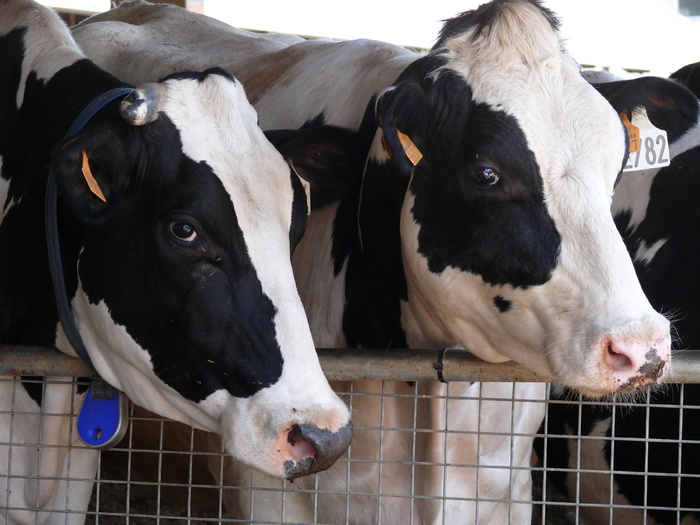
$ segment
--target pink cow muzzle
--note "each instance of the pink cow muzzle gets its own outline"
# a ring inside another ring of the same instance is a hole
[[[670,341],[660,341],[653,345],[643,342],[608,338],[603,340],[601,346],[604,353],[602,360],[603,365],[612,376],[613,385],[612,392],[628,392],[654,384],[661,380],[666,372],[670,361]]]
[[[300,477],[326,470],[340,457],[346,452],[352,439],[353,429],[352,421],[348,424],[335,431],[309,424],[295,424],[280,433],[276,438],[277,450],[282,456],[284,463],[284,477],[290,481]]]

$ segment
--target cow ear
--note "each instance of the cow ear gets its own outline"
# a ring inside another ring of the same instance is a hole
[[[301,179],[309,183],[311,206],[315,210],[342,199],[360,183],[366,157],[369,149],[370,141],[357,132],[338,127],[325,125],[293,130],[273,130],[264,132],[268,139],[292,166]]]
[[[376,102],[376,115],[382,134],[383,145],[387,155],[399,168],[404,175],[410,175],[413,169],[424,157],[423,139],[425,132],[420,124],[425,121],[421,117],[429,109],[426,104],[425,94],[421,86],[416,82],[408,81],[391,88],[383,93]]]
[[[465,80],[452,71],[442,70],[438,75],[434,71],[437,65],[433,56],[415,62],[404,71],[395,84],[383,93],[378,99],[376,105],[376,116],[382,131],[385,148],[392,161],[396,163],[404,174],[409,173],[422,162],[429,161],[432,155],[441,156],[447,151],[458,149],[466,134],[472,102],[470,89]]]
[[[122,142],[110,131],[103,131],[92,134],[82,134],[63,145],[54,159],[51,171],[56,180],[60,197],[80,220],[88,224],[104,221],[123,198],[127,184],[125,173],[129,173],[131,169],[126,157]]]
[[[626,113],[629,119],[635,107],[641,106],[645,108],[650,121],[655,126],[667,132],[669,142],[674,142],[697,122],[698,116],[698,100],[690,90],[676,82],[667,79],[656,77],[642,77],[636,79],[594,84],[593,85],[608,101],[618,113]]]

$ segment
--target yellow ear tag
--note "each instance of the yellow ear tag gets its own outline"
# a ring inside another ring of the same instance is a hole
[[[396,129],[397,135],[406,155],[414,166],[418,164],[423,157],[423,155],[418,149],[408,136]]]
[[[82,149],[82,173],[89,187],[93,194],[106,203],[106,200],[99,186],[90,169],[89,162],[85,149]]]
[[[620,117],[623,123],[627,130],[630,142],[629,153],[635,153],[641,150],[641,144],[640,129],[636,126],[630,122],[625,112],[620,113]]]

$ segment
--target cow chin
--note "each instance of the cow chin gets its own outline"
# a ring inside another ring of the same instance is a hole
[[[235,459],[270,476],[291,480],[329,468],[349,447],[353,429],[348,408],[328,385],[318,364],[308,363],[291,371],[293,358],[288,360],[278,381],[248,397],[235,397],[227,389],[218,389],[199,402],[184,397],[156,376],[149,353],[141,348],[120,324],[103,322],[110,317],[107,305],[102,300],[98,305],[90,304],[85,294],[78,293],[73,304],[82,309],[79,324],[82,335],[97,371],[107,382],[125,392],[133,402],[159,415],[221,435],[225,451]],[[63,331],[59,330],[56,346],[67,351],[69,346]],[[106,353],[97,351],[105,347],[108,339],[114,352]],[[103,321],[94,326],[87,319]]]
[[[650,308],[630,312],[627,318],[620,319],[601,304],[574,307],[561,300],[558,310],[551,303],[552,292],[543,288],[515,289],[511,287],[492,287],[484,284],[478,276],[447,268],[440,277],[436,276],[428,293],[423,281],[423,290],[409,279],[409,301],[402,306],[403,323],[408,330],[409,345],[417,348],[442,346],[466,348],[476,356],[490,362],[515,361],[553,382],[563,385],[588,397],[597,399],[613,395],[630,397],[660,382],[668,371],[670,364],[670,321]],[[435,307],[439,298],[443,304],[460,306],[441,311]],[[480,307],[493,297],[491,309]],[[426,311],[440,311],[439,316],[427,316]],[[437,286],[439,278],[453,286]],[[461,294],[453,295],[457,289]]]
[[[225,451],[234,458],[269,476],[291,480],[328,469],[346,452],[352,438],[353,429],[348,410],[344,403],[329,390],[333,397],[326,404],[316,403],[305,409],[302,403],[289,402],[295,395],[284,395],[278,384],[259,392],[250,398],[236,400],[236,407],[223,413],[221,433]]]
[[[630,400],[644,393],[646,387],[658,386],[670,370],[670,338],[657,339],[641,336],[645,332],[638,326],[648,324],[655,327],[667,323],[661,315],[658,319],[632,323],[620,330],[611,330],[598,337],[572,337],[564,343],[545,344],[546,353],[536,350],[537,344],[528,345],[507,336],[500,339],[473,331],[467,339],[471,344],[472,353],[483,359],[494,362],[511,359],[539,374],[571,389],[590,399],[600,399],[615,396]],[[590,346],[590,340],[595,340],[595,345]],[[582,356],[580,360],[575,356]]]

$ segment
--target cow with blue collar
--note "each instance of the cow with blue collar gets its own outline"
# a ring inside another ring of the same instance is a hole
[[[572,405],[561,402],[572,398],[572,392],[557,391],[553,397],[560,401],[549,405],[547,420],[541,431],[548,437],[536,439],[536,451],[545,464],[548,494],[562,494],[565,499],[577,502],[579,516],[588,523],[612,522],[622,524],[700,523],[700,507],[697,496],[700,491],[700,427],[697,416],[700,405],[700,390],[696,384],[672,384],[641,397],[638,403],[621,401],[616,405]],[[634,109],[643,108],[652,126],[663,131],[668,147],[655,151],[666,160],[665,164],[623,174],[615,189],[612,204],[614,218],[632,259],[641,284],[652,305],[674,318],[674,332],[679,350],[700,348],[700,305],[697,292],[700,288],[695,239],[700,235],[700,215],[696,200],[700,189],[700,101],[695,94],[676,82],[659,77],[602,82],[595,86],[619,113],[632,123]],[[609,506],[612,500],[616,506],[612,511]]]
[[[669,322],[648,304],[609,212],[613,184],[627,159],[626,132],[609,104],[581,77],[578,65],[564,50],[555,15],[536,1],[498,0],[447,21],[434,47],[424,57],[394,45],[372,41],[282,40],[249,33],[176,8],[135,1],[87,20],[73,32],[91,58],[137,81],[182,68],[218,64],[240,77],[265,129],[311,129],[322,123],[353,129],[370,145],[364,171],[348,182],[345,197],[313,211],[294,258],[295,273],[317,347],[465,347],[487,361],[515,360],[535,371],[594,397],[627,392],[656,383],[667,372],[670,356]],[[289,493],[234,491],[229,507],[265,520],[383,523],[530,523],[530,455],[532,439],[544,412],[545,387],[539,383],[419,384],[422,397],[415,407],[407,399],[415,391],[406,383],[353,382],[353,408],[357,425],[351,457],[376,461],[383,443],[383,465],[361,461],[319,475],[319,494]],[[267,482],[235,467],[225,474],[231,483],[259,487]],[[383,432],[381,441],[376,430],[383,422],[396,429],[442,429],[446,433]],[[148,49],[149,63],[136,61]]]
[[[133,88],[90,62],[76,45],[67,27],[51,10],[28,0],[1,0],[0,9],[0,344],[54,346],[68,355],[76,355],[68,326],[74,326],[88,361],[101,378],[139,404],[159,414],[221,435],[225,451],[238,461],[271,476],[292,479],[328,468],[348,447],[352,432],[348,409],[330,388],[322,373],[292,273],[290,253],[302,234],[307,215],[307,197],[298,176],[257,126],[257,117],[237,79],[220,69],[173,75],[162,81]],[[8,378],[0,384],[1,520],[14,524],[83,523],[97,464],[97,451],[76,446],[79,438],[69,418],[50,417],[46,414],[73,414],[85,394],[67,380],[37,388],[29,381]],[[56,291],[65,297],[67,321],[60,324],[49,262],[58,266]],[[54,229],[60,255],[51,257],[46,232]],[[55,223],[45,222],[45,202],[55,202]],[[51,199],[46,185],[57,190]]]

